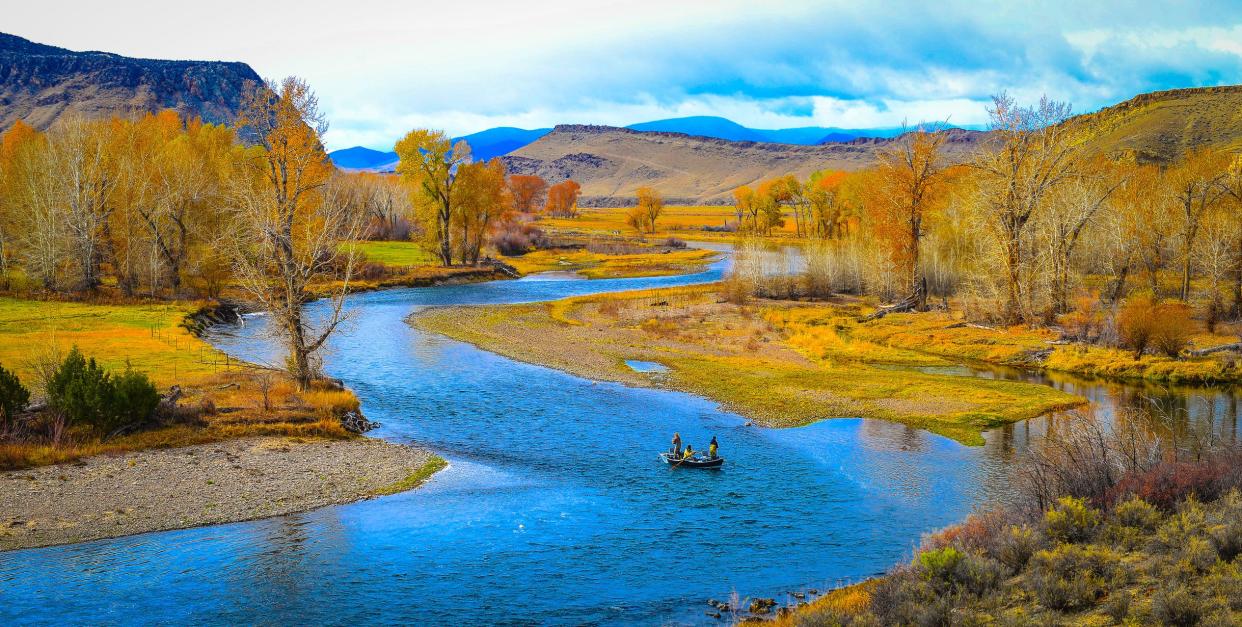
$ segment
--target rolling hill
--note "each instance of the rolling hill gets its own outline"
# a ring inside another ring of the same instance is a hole
[[[671,203],[726,203],[733,188],[790,172],[803,177],[818,169],[856,170],[873,163],[875,151],[891,140],[880,138],[860,138],[850,142],[808,146],[755,142],[738,142],[679,133],[655,132],[603,126],[561,125],[543,137],[504,158],[510,172],[539,175],[552,182],[573,179],[581,184],[584,204],[608,204],[632,197],[637,187],[650,186],[662,192]],[[952,158],[963,158],[976,143],[979,132],[953,129],[948,149]]]
[[[1229,150],[1242,150],[1242,85],[1172,90],[1143,94],[1113,106],[1071,119],[1070,123],[1081,128],[1084,141],[1092,152],[1118,157],[1128,153],[1143,162],[1167,163],[1194,149],[1206,146]]]
[[[79,52],[37,43],[12,35],[0,33],[0,128],[6,128],[19,119],[43,130],[64,115],[80,115],[88,117],[129,116],[166,109],[174,109],[186,116],[197,116],[208,122],[232,123],[240,106],[244,86],[247,81],[261,81],[259,75],[245,63],[212,61],[172,61],[131,58],[103,52]]]
[[[584,204],[626,203],[640,186],[652,186],[675,203],[728,203],[731,189],[790,172],[802,176],[819,169],[856,170],[873,164],[876,150],[893,140],[885,137],[855,138],[845,142],[806,146],[749,141],[731,141],[687,134],[598,126],[563,125],[531,144],[504,157],[511,172],[537,174],[554,183],[570,178],[581,184]],[[1242,151],[1242,85],[1177,90],[1144,94],[1114,106],[1069,119],[1089,154],[1103,154],[1116,157],[1128,154],[1146,162],[1169,163],[1194,148],[1206,146]],[[952,161],[965,161],[981,144],[987,133],[951,128],[947,154]]]

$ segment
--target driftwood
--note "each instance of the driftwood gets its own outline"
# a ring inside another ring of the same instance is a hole
[[[1235,351],[1242,352],[1242,342],[1220,345],[1203,349],[1193,350],[1187,351],[1189,355],[1195,357],[1204,356],[1220,352],[1231,351]]]
[[[899,313],[926,309],[926,279],[924,278],[917,286],[911,294],[898,303],[882,307],[864,317],[860,318],[860,322],[867,322],[881,318],[891,313]]]

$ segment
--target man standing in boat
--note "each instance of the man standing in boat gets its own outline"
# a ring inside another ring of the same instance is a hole
[[[675,431],[672,441],[672,452],[675,458],[680,458],[682,449],[682,442],[679,433]]]
[[[708,455],[708,459],[715,459],[717,456],[718,445],[716,437],[715,438],[714,434],[709,444]]]

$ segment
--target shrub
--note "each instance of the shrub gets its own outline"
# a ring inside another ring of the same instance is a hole
[[[159,396],[154,386],[145,375],[128,369],[115,379],[92,359],[87,360],[75,346],[51,378],[48,393],[50,403],[64,414],[71,424],[84,424],[105,435],[123,427],[134,426],[148,419],[159,402]]]
[[[949,595],[937,593],[929,583],[907,571],[899,571],[890,574],[879,581],[872,594],[872,610],[884,625],[914,625],[947,626],[951,624],[953,606]]]
[[[1040,548],[1041,540],[1037,533],[1028,526],[1011,526],[1002,538],[996,554],[1000,561],[1014,571],[1018,571],[1026,565],[1033,554]]]
[[[1126,495],[1136,496],[1162,510],[1171,511],[1192,494],[1204,501],[1216,500],[1231,489],[1242,485],[1242,470],[1239,465],[1238,455],[1223,454],[1198,462],[1168,462],[1159,464],[1143,472],[1133,473],[1123,477],[1110,492],[1113,499]]]
[[[1191,592],[1185,585],[1176,585],[1159,590],[1152,599],[1152,618],[1159,624],[1184,626],[1197,625],[1203,613],[1203,605]]]
[[[145,374],[127,368],[123,373],[113,379],[113,387],[108,409],[108,420],[101,430],[107,434],[119,428],[140,424],[150,418],[159,403],[159,393]]]
[[[1192,324],[1190,308],[1183,303],[1162,303],[1155,308],[1153,316],[1153,325],[1152,344],[1155,349],[1170,357],[1177,357],[1186,346],[1192,335]]]
[[[1181,559],[1197,573],[1204,573],[1216,563],[1218,554],[1215,548],[1207,539],[1200,537],[1191,537],[1186,540],[1181,552]]]
[[[1031,559],[1029,582],[1038,600],[1047,607],[1059,610],[1073,610],[1088,607],[1109,590],[1111,582],[1125,573],[1119,568],[1120,557],[1112,551],[1100,546],[1064,544],[1052,550],[1038,551]]]
[[[1149,345],[1152,336],[1151,313],[1154,306],[1153,300],[1149,297],[1143,296],[1137,296],[1128,299],[1117,315],[1117,323],[1119,338],[1123,344],[1135,351],[1135,359],[1139,358]]]
[[[940,593],[953,592],[979,595],[996,588],[1003,577],[1003,566],[997,561],[975,553],[962,551],[955,547],[949,546],[943,548],[925,551],[919,554],[915,561],[914,571]]]
[[[1149,531],[1154,531],[1161,521],[1161,512],[1138,496],[1132,496],[1131,498],[1115,507],[1112,513],[1112,522],[1119,525]]]
[[[1045,513],[1044,522],[1044,529],[1049,538],[1063,542],[1082,542],[1088,540],[1093,534],[1100,521],[1100,512],[1087,506],[1084,500],[1072,497],[1063,497],[1057,501],[1056,505]]]
[[[1117,623],[1121,624],[1130,612],[1130,608],[1132,604],[1133,596],[1129,591],[1123,590],[1114,593],[1110,596],[1104,606],[1105,613]]]
[[[947,581],[951,579],[959,563],[965,558],[965,554],[952,546],[923,552],[917,556],[915,564],[916,571],[926,580],[933,582]]]
[[[1140,296],[1129,299],[1119,312],[1117,321],[1120,338],[1128,347],[1134,350],[1136,360],[1150,346],[1171,357],[1177,357],[1192,335],[1192,324],[1189,307],[1179,303],[1159,303],[1147,296]]]
[[[505,220],[496,227],[491,239],[491,243],[498,253],[505,256],[518,256],[523,255],[540,246],[546,246],[548,242],[542,230],[525,221],[517,220]]]
[[[0,432],[5,431],[7,425],[17,413],[23,410],[28,404],[30,395],[28,390],[24,387],[13,373],[0,366]]]

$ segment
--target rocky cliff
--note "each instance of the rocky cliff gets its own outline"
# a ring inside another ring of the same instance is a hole
[[[174,109],[187,116],[198,116],[210,123],[232,122],[239,108],[246,81],[261,81],[259,75],[245,63],[212,61],[178,61],[130,58],[103,52],[78,52],[32,42],[17,36],[0,33],[0,128],[6,128],[19,119],[43,130],[64,115],[80,115],[88,117],[131,116],[163,109]]]

